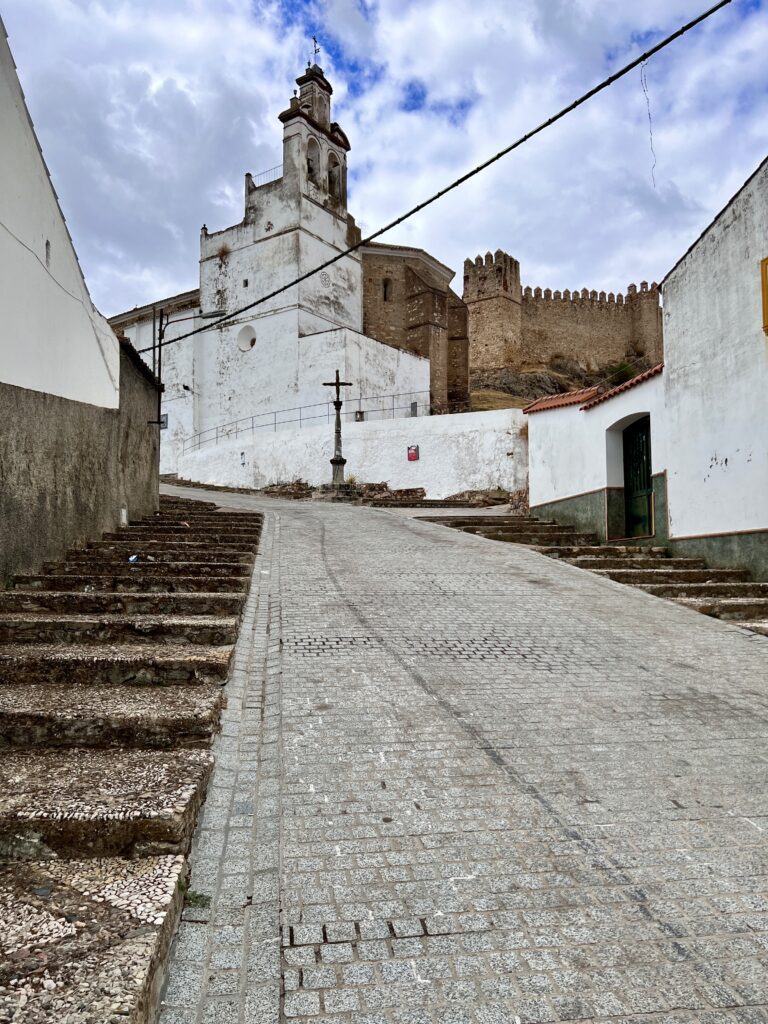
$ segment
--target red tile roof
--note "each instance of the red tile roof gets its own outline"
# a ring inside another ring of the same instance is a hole
[[[599,393],[598,385],[575,391],[542,397],[536,400],[523,408],[523,413],[529,414],[572,405],[588,401]]]
[[[640,384],[661,373],[664,368],[664,363],[661,362],[628,381],[621,384],[588,400],[582,407],[582,411],[588,410]]]

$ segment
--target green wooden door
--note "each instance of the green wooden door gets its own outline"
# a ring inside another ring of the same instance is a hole
[[[653,533],[651,456],[650,437],[650,417],[645,417],[628,426],[623,433],[625,515],[626,536],[649,536]]]

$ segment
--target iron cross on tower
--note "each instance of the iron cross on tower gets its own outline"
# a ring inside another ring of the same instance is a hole
[[[338,368],[335,373],[335,380],[331,382],[324,382],[322,386],[335,387],[336,398],[333,403],[335,410],[335,435],[334,456],[330,461],[333,468],[332,475],[332,487],[338,487],[344,486],[344,466],[346,462],[342,455],[341,410],[343,403],[341,399],[341,387],[352,386],[352,382],[341,381]]]
[[[313,35],[312,39],[314,46],[313,54],[315,58],[315,63],[317,62],[317,58],[320,54],[321,50],[318,43],[317,37]]]

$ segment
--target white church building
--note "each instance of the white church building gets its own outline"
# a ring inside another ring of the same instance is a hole
[[[438,363],[446,376],[447,351],[464,352],[448,339],[446,326],[435,322],[432,340],[419,351],[414,330],[402,340],[378,340],[364,333],[364,264],[366,255],[409,262],[434,290],[444,290],[453,273],[420,249],[371,245],[346,256],[329,268],[218,325],[215,321],[289,284],[361,240],[360,232],[347,208],[347,156],[350,146],[344,131],[331,118],[332,88],[320,67],[313,65],[297,80],[298,90],[279,118],[283,125],[283,165],[258,176],[245,175],[245,215],[240,223],[216,232],[203,227],[200,238],[200,288],[114,316],[109,323],[141,350],[151,348],[158,335],[160,309],[171,320],[164,341],[212,323],[209,329],[162,349],[162,378],[164,385],[161,472],[176,472],[183,454],[214,447],[230,439],[327,422],[329,389],[324,387],[337,370],[353,385],[344,396],[349,418],[364,419],[412,417],[428,414],[437,401],[434,378]],[[393,295],[390,280],[371,284],[393,308],[401,308],[409,296]],[[421,334],[425,324],[412,324]]]

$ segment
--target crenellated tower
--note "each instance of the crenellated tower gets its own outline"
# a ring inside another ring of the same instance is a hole
[[[521,342],[521,291],[519,262],[499,249],[493,255],[489,252],[473,260],[467,259],[464,265],[464,285],[463,300],[468,306],[470,365],[474,369],[497,369],[514,364]]]

